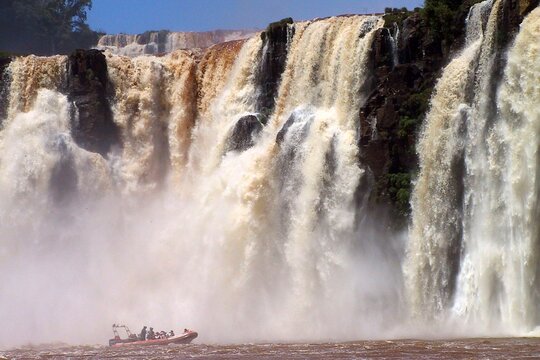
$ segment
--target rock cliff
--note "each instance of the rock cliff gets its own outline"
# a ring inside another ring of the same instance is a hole
[[[0,56],[0,127],[1,125],[1,121],[6,115],[8,100],[8,75],[5,70],[11,61],[11,57],[5,56]]]
[[[294,32],[290,26],[293,22],[292,18],[287,18],[280,21],[272,23],[261,33],[261,37],[263,44],[261,58],[258,70],[256,74],[256,80],[257,94],[256,107],[257,115],[249,115],[241,117],[234,127],[228,141],[228,150],[242,151],[254,145],[253,139],[262,129],[274,108],[281,76],[285,68],[287,57],[288,44],[292,39]]]
[[[293,36],[292,27],[289,31],[289,25],[293,23],[292,18],[287,18],[277,22],[270,24],[265,31],[260,34],[264,44],[259,73],[257,77],[257,81],[260,89],[260,94],[257,102],[259,108],[259,112],[265,115],[269,115],[273,110],[277,90],[280,79],[285,67],[287,56],[287,50],[288,42]]]
[[[420,11],[386,14],[386,27],[379,31],[372,47],[372,63],[374,77],[372,83],[373,90],[366,103],[361,109],[359,117],[359,135],[360,161],[368,166],[376,185],[376,189],[371,198],[372,203],[389,205],[401,225],[410,211],[409,201],[412,181],[417,171],[418,163],[416,151],[417,136],[429,105],[430,96],[442,69],[460,48],[464,41],[464,32],[466,17],[469,7],[479,1],[468,1],[455,13],[454,23],[463,24],[461,31],[457,26],[452,39],[437,39],[424,14]],[[498,44],[503,51],[513,39],[524,17],[538,5],[539,0],[506,0],[503,4],[503,10],[499,20]],[[504,52],[500,51],[496,67],[503,69]]]
[[[112,119],[112,115],[107,98],[107,89],[108,79],[106,57],[98,50],[77,50],[69,56],[68,62],[66,91],[69,99],[74,105],[74,111],[78,111],[78,116],[72,116],[72,125],[71,129],[74,140],[82,147],[90,151],[106,155],[112,146],[119,143],[119,136],[118,131]]]
[[[399,220],[407,220],[411,185],[418,167],[416,148],[418,133],[428,109],[431,93],[443,68],[460,48],[464,41],[464,25],[469,7],[479,1],[471,0],[463,2],[453,15],[455,24],[463,24],[452,28],[450,35],[442,36],[433,29],[434,19],[429,19],[427,13],[419,9],[412,12],[399,10],[385,15],[385,26],[377,31],[371,50],[371,78],[367,85],[372,90],[358,115],[358,143],[360,150],[359,160],[366,168],[375,186],[369,197],[372,204],[389,206]],[[72,130],[75,141],[85,149],[106,155],[114,144],[120,144],[118,130],[112,120],[111,111],[107,96],[108,83],[106,57],[98,50],[78,50],[69,56],[65,89],[79,116],[73,116]],[[241,151],[250,147],[265,124],[274,107],[278,89],[288,56],[289,43],[294,35],[291,18],[270,24],[260,35],[263,42],[256,79],[257,93],[256,113],[240,117],[229,135],[227,150]],[[497,38],[499,53],[495,66],[502,70],[505,59],[503,50],[509,46],[524,17],[539,4],[539,0],[505,0],[500,14]],[[126,35],[102,38],[100,45],[124,48],[130,44],[145,45],[158,44],[154,52],[167,51],[166,46],[179,46],[190,39],[168,32],[149,32],[133,37]],[[237,41],[210,48],[199,62],[199,82],[203,81],[205,70],[215,57],[227,56],[227,63],[233,63],[243,42]],[[10,58],[0,58],[0,118],[5,117],[7,94],[5,85],[8,74],[3,71],[10,62]],[[223,39],[232,34],[215,32],[203,38],[210,42],[191,44],[200,47]],[[207,110],[209,100],[219,90],[217,86],[214,92],[207,94],[199,93],[199,112]],[[280,143],[287,128],[287,124],[275,140]]]

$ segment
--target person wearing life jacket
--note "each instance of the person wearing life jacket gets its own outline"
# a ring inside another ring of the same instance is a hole
[[[155,338],[155,334],[152,327],[151,326],[147,335],[147,340],[154,340]]]
[[[144,326],[141,331],[139,336],[140,340],[146,340],[146,336],[147,332],[146,328],[148,327]]]
[[[173,330],[172,330],[166,335],[169,337],[174,337],[175,335]]]

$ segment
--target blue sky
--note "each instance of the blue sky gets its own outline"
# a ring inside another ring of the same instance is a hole
[[[359,0],[93,0],[93,7],[88,16],[88,22],[93,29],[102,30],[108,33],[139,33],[149,30],[202,31],[216,29],[240,29],[263,28],[269,23],[290,16],[297,20],[302,20],[341,14],[356,13],[382,12],[385,7],[401,7],[405,6],[411,9],[422,4],[424,0],[381,0],[377,1]]]

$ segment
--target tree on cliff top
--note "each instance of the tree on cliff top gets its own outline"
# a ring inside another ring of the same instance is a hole
[[[425,19],[436,40],[450,42],[461,36],[464,29],[463,23],[470,7],[483,0],[425,0],[424,4],[423,13]]]
[[[41,55],[63,54],[68,53],[77,48],[88,48],[97,42],[98,34],[90,29],[86,23],[87,11],[91,9],[92,0],[1,0],[0,5],[0,50],[22,53],[33,53]]]

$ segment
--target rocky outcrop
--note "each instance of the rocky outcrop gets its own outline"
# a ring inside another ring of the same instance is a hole
[[[360,162],[366,164],[376,184],[376,190],[371,197],[371,201],[378,204],[387,204],[396,211],[397,218],[405,219],[409,211],[409,198],[412,187],[411,182],[417,172],[418,164],[416,149],[418,132],[427,112],[432,91],[444,65],[448,63],[455,52],[459,50],[464,43],[465,27],[456,27],[451,42],[436,36],[428,25],[427,19],[419,12],[413,12],[396,24],[387,21],[386,27],[378,31],[372,49],[372,62],[374,78],[372,84],[373,90],[360,112],[359,127]],[[496,74],[498,69],[500,79],[505,60],[504,51],[515,36],[524,17],[539,4],[540,0],[505,0],[499,20],[497,39],[499,54],[494,64]],[[454,23],[464,25],[469,7],[476,1],[468,1],[456,11]],[[496,87],[485,90],[496,92]],[[391,60],[397,58],[397,65]],[[397,37],[396,29],[400,29]],[[499,82],[495,78],[494,85]]]
[[[415,149],[417,131],[427,109],[432,89],[445,61],[440,43],[434,42],[420,14],[416,12],[407,17],[399,26],[399,38],[395,26],[380,29],[376,35],[372,50],[374,81],[372,85],[374,89],[361,109],[359,125],[360,130],[359,141],[361,163],[367,165],[376,184],[376,188],[372,196],[372,202],[389,204],[402,215],[406,215],[408,211],[411,179],[417,166],[417,159]],[[398,63],[394,64],[394,58],[398,58]]]
[[[6,113],[8,106],[9,86],[8,81],[9,83],[9,77],[6,70],[11,61],[11,57],[4,57],[0,56],[0,126],[2,119],[6,118]]]
[[[75,198],[77,191],[78,175],[76,169],[75,161],[71,152],[69,151],[64,139],[60,138],[57,142],[54,143],[55,151],[60,154],[59,160],[56,163],[52,170],[49,184],[50,194],[53,201],[58,204],[64,204]]]
[[[281,145],[285,138],[289,129],[294,123],[296,119],[295,115],[293,112],[281,128],[276,136],[276,140],[275,140],[277,145]]]
[[[242,151],[247,149],[253,146],[255,137],[259,134],[263,127],[263,123],[258,119],[256,115],[246,115],[239,119],[237,123],[236,123],[228,140],[227,151]]]
[[[284,70],[287,57],[288,43],[292,38],[293,34],[293,30],[288,26],[294,22],[290,17],[277,22],[271,23],[264,32],[260,33],[263,44],[260,63],[256,75],[256,86],[257,90],[256,109],[257,114],[245,116],[239,119],[234,128],[228,141],[227,151],[233,150],[242,151],[254,145],[254,140],[256,136],[262,129],[273,110],[275,105],[275,100],[282,74]]]
[[[292,27],[289,31],[289,25],[293,23],[292,18],[287,18],[277,22],[271,23],[264,32],[260,33],[263,41],[263,50],[259,71],[257,75],[257,82],[259,89],[259,96],[257,102],[257,111],[267,117],[274,108],[276,95],[281,76],[284,70],[287,57],[288,42],[293,36]]]
[[[501,18],[499,24],[500,30],[499,30],[497,39],[501,48],[505,48],[513,39],[519,29],[519,27],[526,15],[536,8],[539,4],[540,0],[504,0]]]
[[[71,127],[72,135],[77,144],[86,150],[99,153],[105,156],[112,146],[119,143],[119,132],[113,121],[107,97],[108,80],[106,59],[100,50],[77,50],[69,56],[67,74],[67,92],[69,100],[74,103],[76,113],[72,114],[72,122]]]
[[[0,73],[3,74],[5,70],[10,63],[12,59],[10,58],[12,57],[4,57],[0,56]]]

